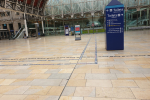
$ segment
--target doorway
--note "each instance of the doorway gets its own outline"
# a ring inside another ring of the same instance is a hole
[[[10,31],[11,30],[15,30],[13,28],[13,24],[9,24]]]
[[[14,33],[13,24],[9,24],[9,25],[11,36],[12,39],[14,37]]]
[[[20,30],[21,26],[21,23],[18,23],[18,27]]]

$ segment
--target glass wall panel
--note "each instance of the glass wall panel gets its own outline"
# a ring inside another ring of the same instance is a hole
[[[104,17],[103,13],[102,13],[105,7],[111,0],[49,0],[46,7],[45,11],[45,15],[48,16],[44,22],[44,27],[46,35],[65,35],[64,29],[64,25],[69,25],[70,28],[75,26],[76,25],[80,25],[81,27],[82,34],[89,34],[105,32],[104,27]],[[150,25],[150,11],[149,7],[150,3],[150,0],[117,0],[119,1],[125,5],[127,5],[128,10],[127,11],[125,14],[124,19],[124,24],[125,30],[129,30],[130,27],[135,27],[146,26]],[[141,7],[140,10],[138,8],[138,12],[136,8],[137,6]],[[53,15],[55,19],[53,21],[52,18]],[[40,28],[41,26],[41,22],[39,22],[40,24]],[[62,17],[63,14],[63,19]],[[93,13],[94,11],[94,15]]]
[[[149,18],[150,20],[149,16],[150,18],[149,14],[150,10],[149,12],[149,8],[141,8],[141,9],[137,11],[137,9],[129,9],[126,13],[126,29],[129,30],[129,27],[133,27],[148,26],[149,24]]]
[[[81,24],[83,25],[82,29],[82,33],[85,34],[89,33],[89,31],[90,25],[89,27],[90,20],[87,18],[83,17],[82,20],[83,23]]]
[[[126,14],[126,28],[128,31],[129,27],[132,27],[137,26],[137,22],[139,19],[138,15],[139,17],[139,11],[138,13],[136,9],[131,9],[127,11]]]
[[[60,35],[64,35],[64,30],[63,19],[59,21],[60,23],[59,30],[60,28]]]
[[[93,19],[94,27],[94,33],[98,33],[105,32],[104,27],[104,17],[102,13],[101,12],[97,12],[96,14],[95,12],[95,15]]]
[[[66,25],[73,26],[77,24],[81,25],[82,32],[85,34],[86,33],[98,33],[106,30],[102,29],[104,28],[104,18],[102,13],[105,7],[111,0],[48,0],[48,2],[45,11],[45,15],[48,16],[64,16],[64,22]],[[123,18],[127,18],[124,20],[125,24],[125,30],[128,30],[130,26],[131,27],[146,26],[150,24],[150,18],[149,16],[150,12],[149,10],[150,0],[117,0],[119,1],[125,5],[128,9],[126,13],[125,12],[126,16]],[[60,23],[64,23],[62,18],[54,18],[56,19],[56,28],[53,28],[53,30],[56,30],[56,33],[59,34],[59,32],[57,32],[63,30],[64,25]],[[141,7],[141,9],[137,11],[137,6],[140,7]],[[93,13],[95,13],[92,18],[92,16],[91,13],[95,12]],[[71,18],[71,15],[74,15],[73,18]],[[73,19],[74,22],[72,22],[72,19]],[[53,26],[51,28],[55,26],[53,24]],[[83,14],[83,16],[80,15]],[[59,20],[58,19],[62,19],[61,20]],[[51,27],[49,26],[48,26],[46,27]],[[58,21],[57,23],[57,19]],[[62,22],[60,21],[62,20]]]
[[[62,35],[64,33],[64,29],[63,22],[61,19],[56,19],[55,22],[55,35]]]
[[[48,19],[47,20],[46,24],[45,22],[46,26],[45,28],[44,26],[45,32],[45,34],[48,35],[54,35],[55,34],[54,30],[55,32],[54,27],[54,20]]]
[[[140,20],[138,22],[139,26],[148,26],[149,24],[149,8],[141,8],[139,12],[140,12]]]

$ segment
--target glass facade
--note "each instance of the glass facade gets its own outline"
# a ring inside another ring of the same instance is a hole
[[[150,9],[147,7],[143,7],[145,8],[140,8],[138,12],[137,9],[129,9],[126,13],[126,28],[128,31],[129,27],[147,26],[149,26],[150,22],[149,24],[150,20],[149,22],[150,16],[149,15]]]
[[[104,27],[104,12],[105,6],[112,0],[49,0],[45,9],[45,16],[44,27],[46,35],[56,35],[61,34],[59,35],[64,35],[64,25],[69,25],[70,28],[76,26],[74,25],[79,25],[81,26],[82,34],[92,33],[96,33],[105,32]],[[117,0],[124,4],[125,8],[124,20],[125,24],[124,23],[125,30],[129,30],[129,26],[130,27],[146,26],[150,25],[150,15],[149,17],[150,11],[149,7],[150,3],[150,0]],[[73,34],[73,32],[75,31],[71,30]]]

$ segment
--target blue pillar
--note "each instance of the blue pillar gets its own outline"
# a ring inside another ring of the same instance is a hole
[[[117,0],[113,0],[106,6],[105,10],[106,22],[105,20],[106,24],[106,50],[124,50],[124,5],[122,4]]]

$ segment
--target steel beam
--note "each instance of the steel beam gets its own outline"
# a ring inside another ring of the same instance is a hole
[[[39,13],[39,8],[42,0],[39,0],[37,5],[38,11],[37,16]]]
[[[0,7],[0,9],[7,10],[7,11],[11,11],[16,12],[23,13],[25,12],[19,11],[17,11],[12,9]],[[29,13],[26,13],[28,15],[32,16],[36,16],[43,17],[40,15],[33,14]]]
[[[39,0],[37,6],[39,8],[42,0]]]
[[[48,1],[49,0],[45,0],[43,4],[42,8],[43,16],[44,14],[45,8]]]
[[[24,5],[25,3],[24,9],[24,13],[26,13],[27,9],[26,11],[26,6],[27,0],[24,0]]]
[[[35,0],[32,0],[31,4],[32,8],[32,12],[30,13],[33,13],[34,5]]]
[[[5,0],[5,9],[6,7],[6,1],[8,0]]]
[[[22,11],[22,13],[33,14],[34,9],[39,12],[40,12],[39,7],[41,3],[42,0],[39,1],[38,4],[37,8],[34,8],[34,4],[35,0],[31,0],[31,5],[30,3],[31,7],[29,6],[27,6],[27,0],[22,1],[24,2],[18,3],[18,0],[11,0],[13,1],[7,0],[0,0],[1,5],[0,8],[4,10],[11,11],[13,11],[21,13]],[[33,15],[40,16],[38,14],[40,13],[37,14],[35,14]],[[45,3],[45,5],[43,4],[45,7],[46,5]],[[46,1],[48,0],[44,0]],[[43,13],[42,15],[44,15]]]

